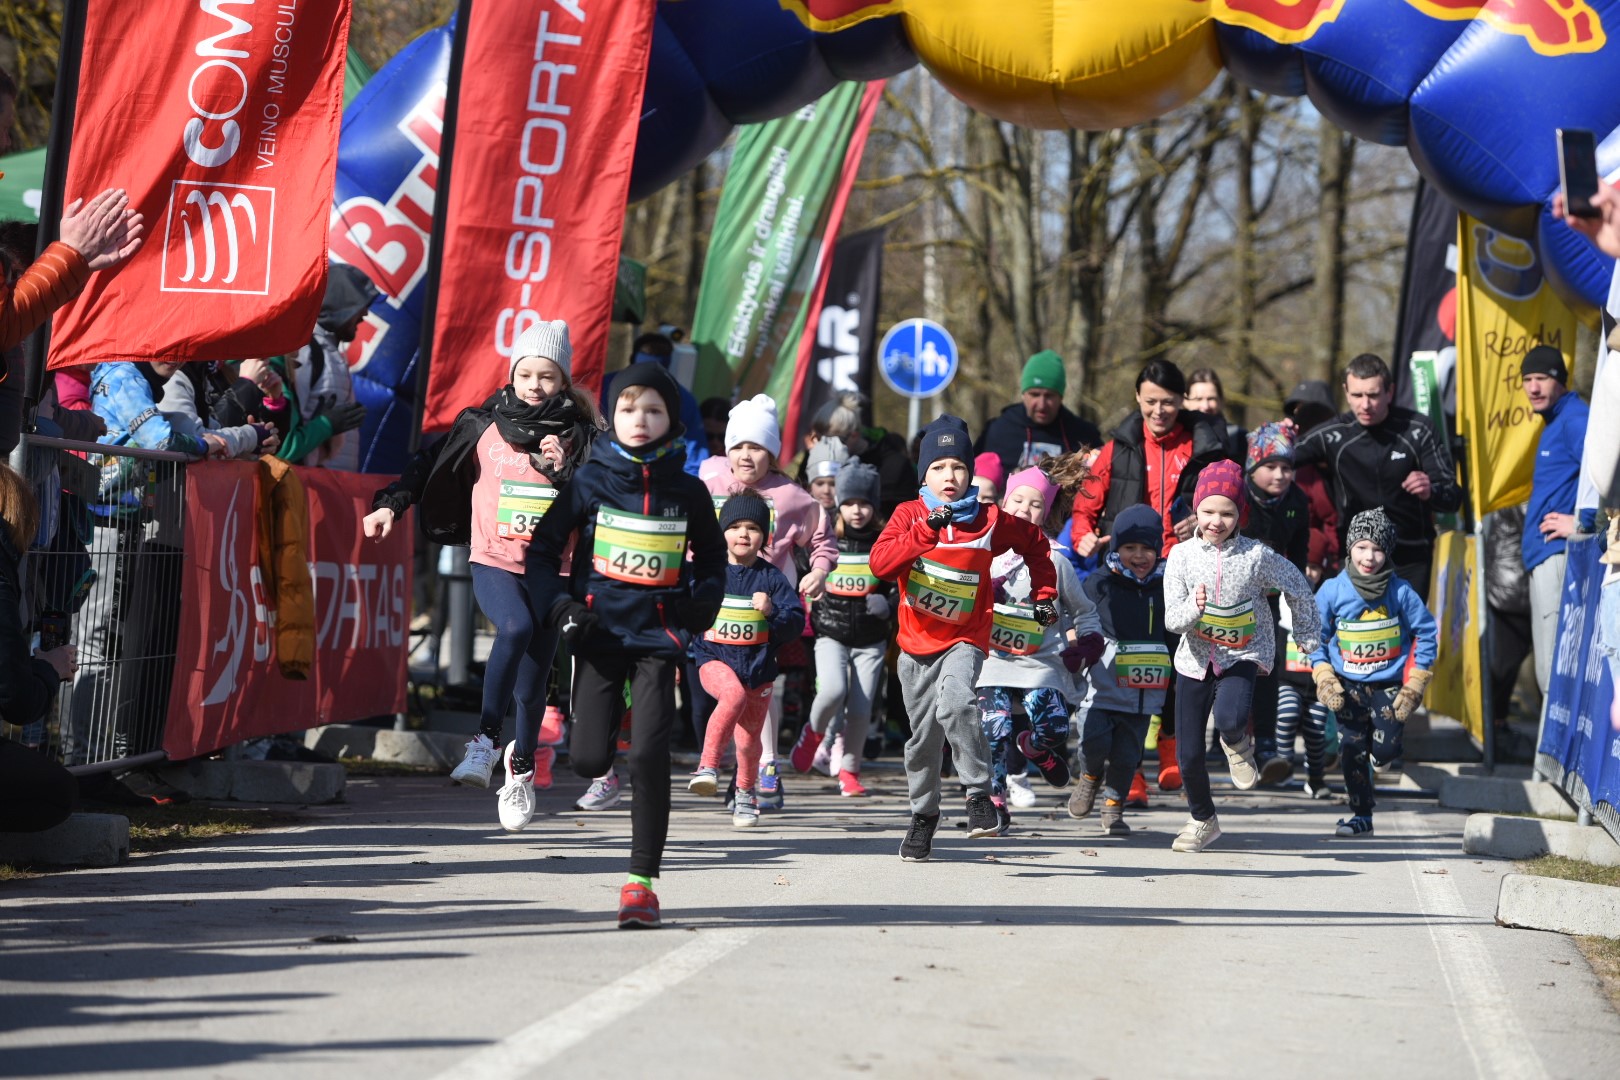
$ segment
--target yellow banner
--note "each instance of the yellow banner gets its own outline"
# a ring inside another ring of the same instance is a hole
[[[1525,354],[1538,343],[1558,347],[1573,374],[1576,331],[1576,316],[1554,293],[1530,244],[1500,233],[1465,214],[1459,216],[1459,272],[1457,332],[1457,420],[1460,433],[1467,441],[1467,483],[1477,520],[1487,513],[1527,501],[1542,424],[1526,402],[1519,370]]]
[[[1483,740],[1484,723],[1481,655],[1482,625],[1477,615],[1483,584],[1477,580],[1476,546],[1472,535],[1448,530],[1437,537],[1430,595],[1439,628],[1438,656],[1426,703],[1433,712],[1458,720],[1476,740]]]

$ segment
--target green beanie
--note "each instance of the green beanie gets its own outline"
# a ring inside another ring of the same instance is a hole
[[[1040,352],[1029,358],[1023,370],[1020,391],[1026,392],[1032,389],[1049,389],[1061,395],[1066,391],[1066,376],[1062,358],[1055,352],[1049,349]]]

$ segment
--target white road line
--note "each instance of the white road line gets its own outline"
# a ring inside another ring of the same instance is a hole
[[[1460,1032],[1478,1076],[1531,1080],[1549,1076],[1518,1018],[1480,934],[1481,925],[1477,917],[1470,913],[1446,865],[1415,852],[1405,861],[1419,904],[1422,909],[1456,1015]],[[1412,839],[1433,837],[1437,834],[1426,828],[1420,817],[1406,810],[1390,814],[1398,834]]]
[[[439,1080],[503,1080],[534,1075],[546,1064],[643,1005],[740,948],[755,936],[757,929],[700,930],[696,939],[592,992],[563,1009],[536,1022],[440,1074]]]

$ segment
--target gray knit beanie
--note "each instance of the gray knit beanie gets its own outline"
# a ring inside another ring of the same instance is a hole
[[[572,351],[568,324],[561,319],[535,324],[518,336],[512,351],[508,377],[509,382],[518,362],[525,357],[536,357],[548,359],[556,363],[570,383],[572,382],[571,363]]]
[[[1370,540],[1388,555],[1393,554],[1396,538],[1396,529],[1382,508],[1373,508],[1359,513],[1353,518],[1346,535],[1346,548],[1352,548],[1359,540]]]

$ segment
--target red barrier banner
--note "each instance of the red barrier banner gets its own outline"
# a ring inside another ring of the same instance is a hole
[[[461,408],[479,403],[506,381],[514,341],[525,329],[542,320],[565,319],[571,328],[573,383],[594,390],[602,378],[634,148],[656,7],[650,0],[474,0],[468,22],[448,177],[449,186],[423,428],[448,430]]]
[[[258,468],[254,463],[224,462],[189,468],[186,479],[186,563],[176,664],[163,748],[174,761],[206,754],[241,740],[404,711],[411,593],[412,526],[402,521],[382,543],[364,540],[359,523],[383,477],[316,469],[295,469],[307,495],[310,526],[309,557],[314,596],[315,661],[309,680],[291,680],[281,674],[276,655],[276,630],[266,605],[268,574],[257,552]]]
[[[186,360],[255,357],[292,351],[307,343],[324,295],[330,210],[342,107],[350,7],[348,0],[179,0],[169,3],[90,3],[88,8],[65,194],[68,203],[112,186],[125,188],[146,220],[147,240],[117,272],[94,275],[82,295],[54,317],[49,366],[55,368],[114,359]]]

